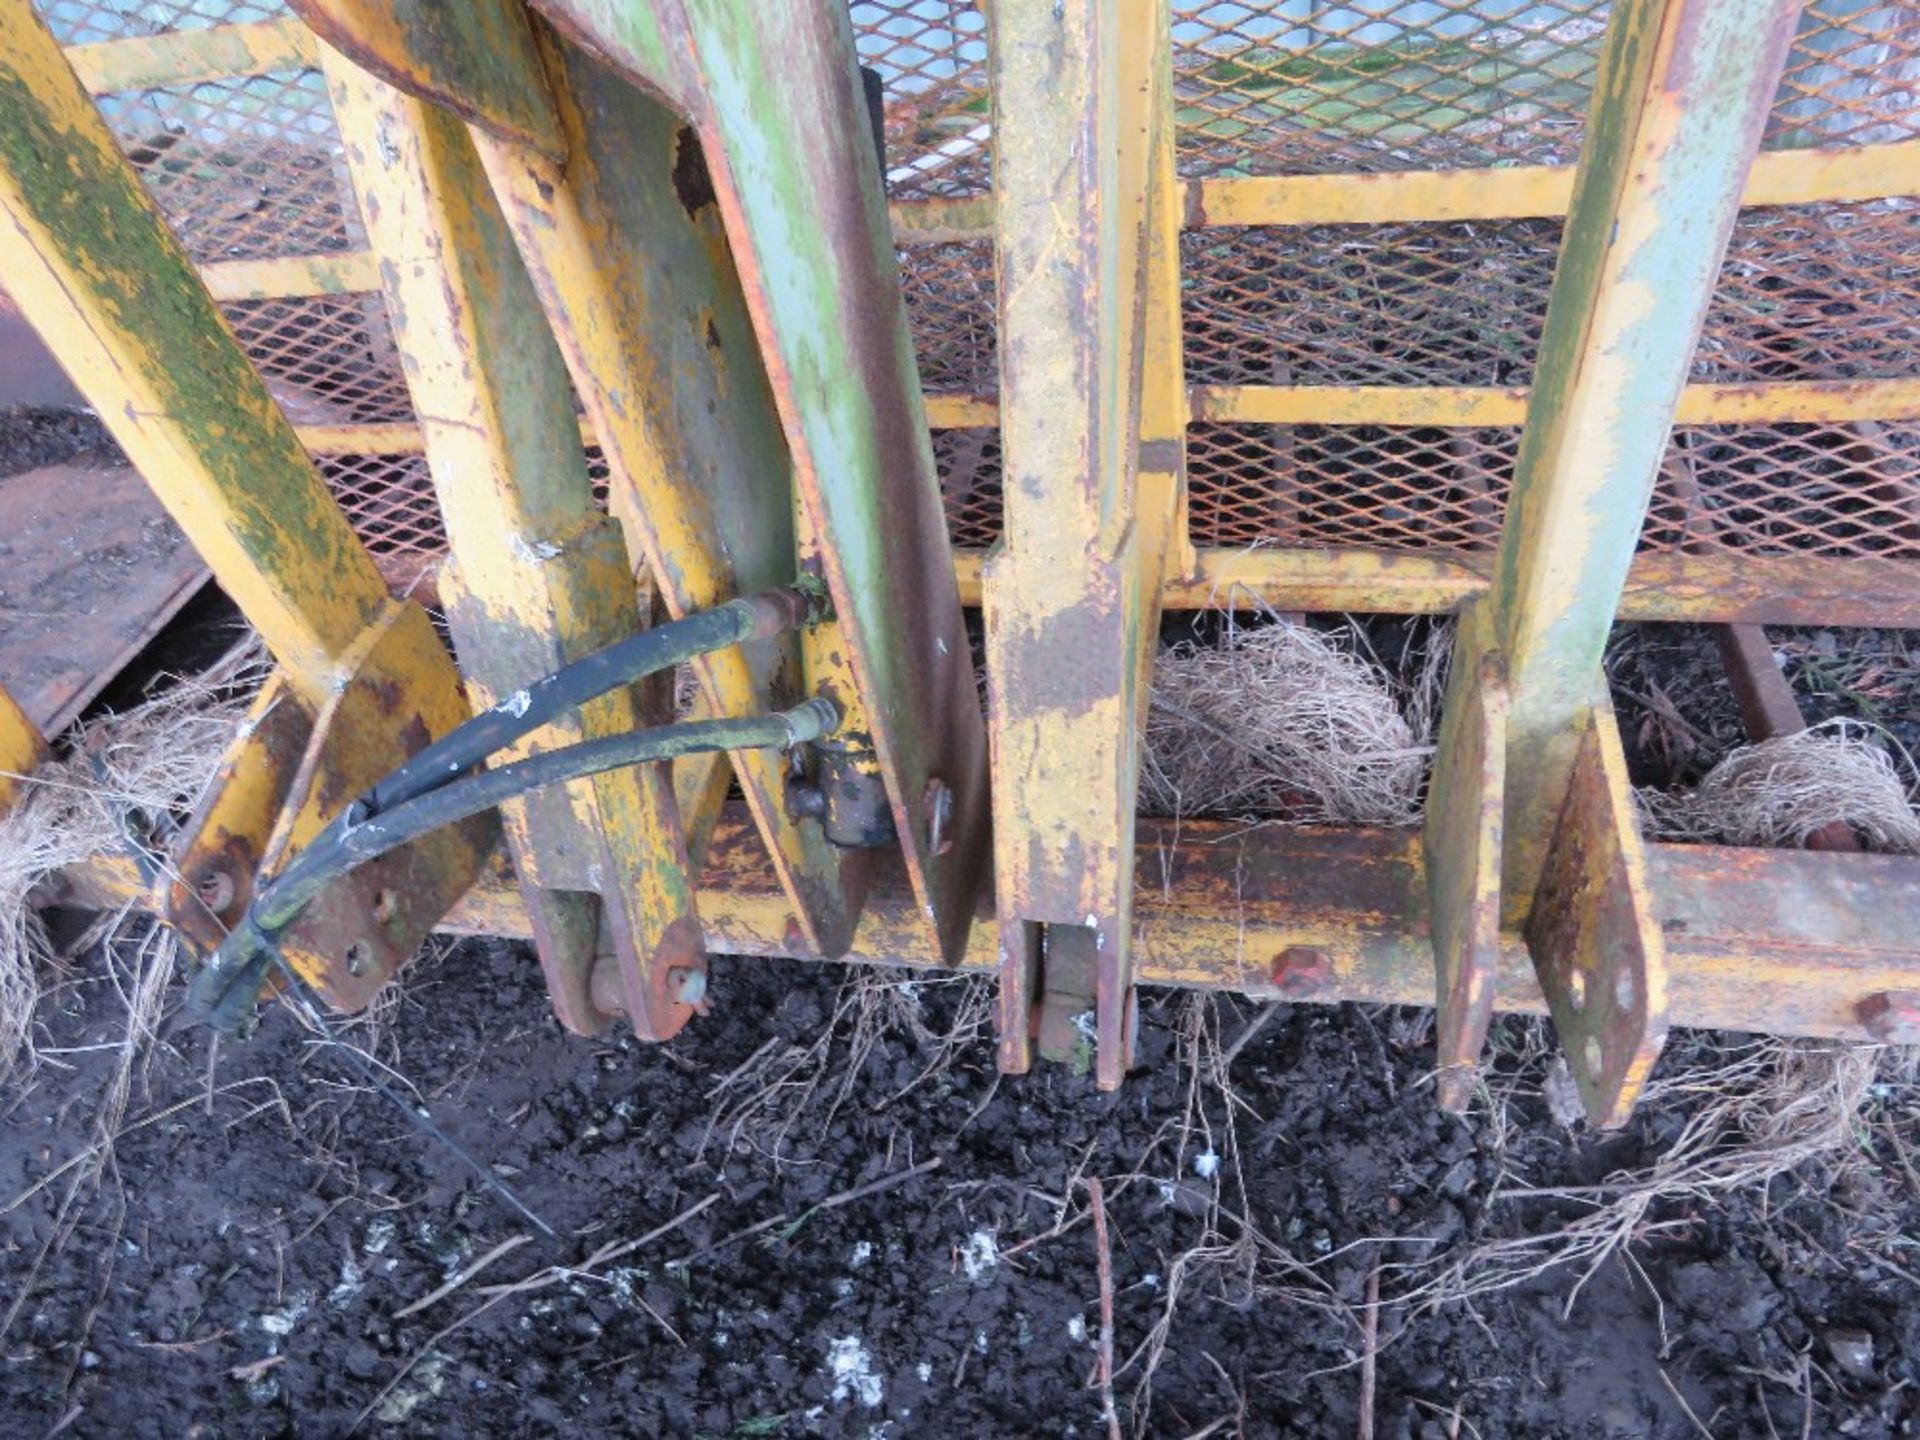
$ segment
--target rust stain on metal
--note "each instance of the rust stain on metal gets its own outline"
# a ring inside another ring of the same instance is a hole
[[[1880,991],[1861,1001],[1858,1007],[1859,1021],[1873,1039],[1884,1044],[1909,1045],[1920,1044],[1920,990]]]
[[[1281,951],[1274,959],[1270,973],[1271,984],[1283,995],[1297,995],[1319,990],[1331,981],[1334,971],[1331,957],[1325,950],[1313,947],[1291,946]]]

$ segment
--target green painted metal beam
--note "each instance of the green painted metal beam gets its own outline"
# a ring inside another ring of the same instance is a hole
[[[1712,291],[1793,30],[1798,0],[1625,0],[1613,10],[1544,331],[1495,577],[1496,642],[1506,655],[1511,681],[1504,907],[1511,920],[1528,908],[1566,787],[1581,719],[1601,684],[1600,661],[1620,600]]]

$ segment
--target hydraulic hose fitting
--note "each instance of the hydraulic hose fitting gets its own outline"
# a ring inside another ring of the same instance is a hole
[[[801,705],[782,713],[782,717],[787,723],[788,733],[787,748],[814,741],[833,733],[841,723],[842,716],[839,708],[832,700],[822,696],[816,696]]]

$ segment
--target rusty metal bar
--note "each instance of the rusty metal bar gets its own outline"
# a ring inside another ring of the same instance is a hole
[[[345,253],[295,256],[211,262],[201,267],[201,278],[216,301],[227,302],[378,291],[380,280],[376,259],[365,250]]]
[[[1196,422],[1485,428],[1521,425],[1526,419],[1530,393],[1526,387],[1369,386],[1195,386],[1191,394]],[[1674,424],[1716,425],[1920,419],[1920,380],[1902,378],[1835,381],[1786,381],[1687,385],[1674,408]],[[958,424],[992,424],[983,407],[973,407]]]
[[[1798,556],[1729,551],[1707,554],[1650,553],[1635,557],[1620,604],[1619,619],[1712,623],[1732,620],[1785,625],[1827,624],[1892,628],[1920,627],[1920,600],[1911,563],[1871,557]],[[1417,554],[1348,547],[1273,549],[1201,549],[1193,572],[1164,581],[1162,606],[1171,610],[1268,607],[1284,611],[1447,615],[1491,587],[1492,554]],[[964,550],[955,559],[963,601],[978,605],[984,552]]]
[[[1001,922],[1000,1065],[1025,1070],[1033,1031],[1046,1057],[1068,1061],[1086,1050],[1085,1015],[1092,1012],[1093,1070],[1103,1089],[1119,1085],[1132,1052],[1131,854],[1143,712],[1157,637],[1158,596],[1181,469],[1179,395],[1154,394],[1150,428],[1157,452],[1147,452],[1142,317],[1169,304],[1148,294],[1150,180],[1163,161],[1149,146],[1155,108],[1170,84],[1165,6],[1139,0],[1113,7],[1086,0],[1008,0],[995,8],[991,57],[1006,541],[985,563],[983,590],[996,826],[996,895]]]
[[[1417,832],[1358,828],[1304,829],[1142,819],[1136,839],[1136,982],[1281,997],[1273,968],[1290,947],[1319,950],[1327,963],[1289,972],[1285,998],[1307,1003],[1432,1004],[1434,959],[1428,931],[1424,850]],[[1692,845],[1647,846],[1646,881],[1650,911],[1667,940],[1669,1021],[1673,1024],[1867,1041],[1877,1038],[1860,1011],[1876,996],[1920,989],[1920,943],[1909,917],[1920,912],[1920,858],[1877,854],[1853,856]],[[744,807],[735,803],[720,820],[698,904],[710,947],[717,953],[803,959],[811,954],[788,925],[790,909]],[[867,963],[936,966],[916,900],[897,871],[875,884],[848,959]],[[446,920],[450,932],[529,938],[532,931],[513,875],[503,863],[488,872]],[[108,908],[141,897],[140,878],[124,855],[103,855],[72,873],[77,902]],[[1495,1011],[1544,1013],[1546,1004],[1520,936],[1503,932]],[[989,975],[998,967],[998,937],[984,910],[959,965]]]
[[[230,762],[251,748],[268,777],[245,830],[189,828],[176,900],[204,912],[200,884],[224,882],[229,905],[242,899],[230,871],[247,875],[304,844],[341,802],[467,715],[455,668],[420,606],[390,602],[377,570],[307,460],[304,451],[44,23],[23,0],[0,3],[0,206],[0,264],[16,301],[278,660],[296,725],[271,756],[265,735],[241,737]],[[329,894],[289,936],[288,959],[337,1003],[357,1004],[399,966],[471,880],[491,839],[486,825],[473,825],[401,851]]]
[[[1575,167],[1535,165],[1443,171],[1277,176],[1220,176],[1187,181],[1186,224],[1191,228],[1244,225],[1382,224],[1565,216],[1575,190]],[[1776,150],[1757,155],[1739,198],[1743,207],[1889,198],[1920,193],[1920,139],[1881,144]]]
[[[1480,599],[1462,610],[1455,650],[1461,659],[1450,672],[1422,830],[1436,976],[1436,1100],[1442,1109],[1463,1112],[1471,1095],[1494,1006],[1500,954],[1500,883],[1505,780],[1507,692],[1504,662],[1486,633],[1493,623],[1489,602]]]
[[[316,62],[316,45],[308,27],[294,17],[200,28],[69,46],[65,52],[82,84],[93,94],[114,93],[260,75],[307,68]]]

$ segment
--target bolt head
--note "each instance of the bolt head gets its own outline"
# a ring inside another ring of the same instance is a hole
[[[1272,984],[1284,994],[1309,992],[1320,988],[1332,978],[1333,970],[1330,954],[1316,947],[1289,946],[1274,957],[1271,973]]]
[[[1856,1006],[1856,1015],[1861,1025],[1875,1041],[1888,1044],[1920,1045],[1920,989],[1877,992],[1865,998]]]

